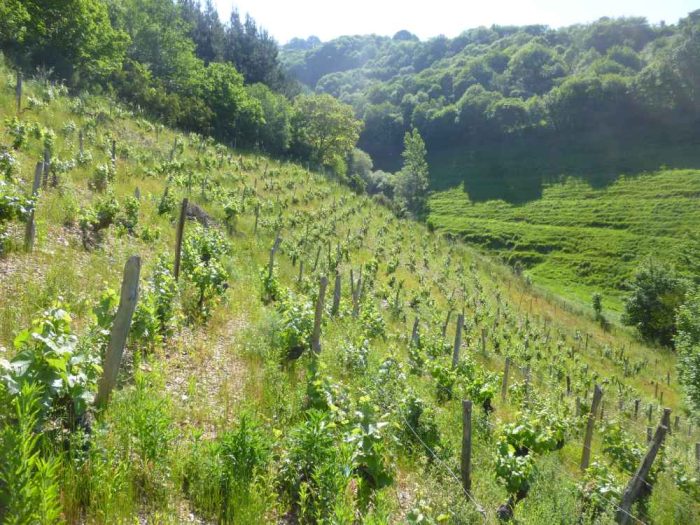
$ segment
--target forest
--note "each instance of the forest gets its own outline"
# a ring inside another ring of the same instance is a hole
[[[454,39],[420,40],[405,30],[391,37],[343,37],[328,43],[296,39],[281,47],[253,18],[234,9],[223,23],[212,3],[187,0],[5,0],[0,6],[0,519],[2,525],[164,524],[413,525],[518,523],[531,525],[700,524],[700,173],[693,163],[698,115],[700,12],[672,26],[651,26],[641,19],[619,19],[555,30],[541,27],[474,29]],[[459,162],[489,163],[496,143],[507,154],[501,165],[533,174],[527,199],[504,199],[500,191],[516,193],[499,167],[475,181]],[[550,182],[543,151],[567,141],[578,150],[560,149],[568,177]],[[581,142],[622,146],[634,164],[629,174]],[[602,167],[611,171],[601,183],[585,171]],[[658,164],[671,153],[678,163]]]
[[[365,123],[358,146],[370,154],[378,168],[389,171],[398,170],[404,132],[417,128],[436,160],[444,150],[460,148],[461,167],[470,172],[469,190],[503,167],[498,163],[498,155],[526,143],[531,158],[525,160],[525,172],[543,158],[549,162],[549,175],[556,175],[569,150],[586,149],[594,159],[599,153],[622,157],[626,149],[643,149],[649,142],[661,147],[681,142],[687,145],[697,145],[700,114],[700,11],[695,11],[674,25],[651,26],[644,18],[602,19],[594,23],[554,29],[544,26],[505,27],[499,26],[473,28],[452,39],[440,36],[424,41],[403,30],[392,36],[347,36],[323,43],[315,38],[292,40],[282,48],[281,59],[290,75],[319,93],[329,93],[352,106]],[[435,171],[435,187],[440,188],[461,178],[455,166],[437,164]],[[517,189],[525,191],[525,199],[532,197],[536,190],[524,190],[533,181],[529,179]],[[481,196],[475,188],[476,199],[494,198],[488,192]],[[578,171],[585,173],[587,166],[579,166]]]

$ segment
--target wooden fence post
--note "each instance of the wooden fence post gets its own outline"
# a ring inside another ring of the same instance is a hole
[[[460,351],[462,340],[462,333],[464,321],[464,315],[460,313],[458,316],[453,350],[452,365],[453,368],[456,368],[459,362]]]
[[[419,337],[419,321],[420,323],[418,316],[416,316],[413,323],[411,337],[410,342],[411,346],[417,346]]]
[[[79,151],[80,157],[83,157],[84,153],[84,138],[83,131],[82,127],[79,131]]]
[[[314,323],[311,346],[314,353],[318,355],[321,351],[320,337],[324,303],[325,301],[325,294],[328,281],[327,277],[324,275],[320,277],[319,292],[316,303]]]
[[[21,110],[22,93],[23,83],[23,79],[22,74],[20,70],[18,70],[16,76],[16,110],[18,115]]]
[[[279,230],[276,235],[275,240],[271,249],[269,258],[268,267],[268,278],[272,278],[273,273],[274,269],[274,263],[275,255],[281,241]]]
[[[640,403],[640,399],[635,399],[634,408],[634,419],[637,420],[639,411]]]
[[[181,254],[184,230],[188,206],[188,199],[183,197],[176,233],[175,259],[174,262],[174,278],[177,282],[179,278],[180,268]]]
[[[41,161],[36,164],[32,192],[32,197],[34,201],[26,224],[25,235],[25,241],[24,245],[26,251],[31,252],[34,244],[36,232],[35,218],[36,204],[37,206],[36,200],[41,183],[43,165]]]
[[[472,417],[472,400],[462,400],[462,407],[463,423],[462,442],[461,465],[461,472],[462,484],[465,492],[470,493],[471,489],[471,449],[472,433],[471,429]]]
[[[304,261],[302,260],[300,260],[299,271],[297,282],[300,284],[302,282],[303,276]]]
[[[340,272],[336,269],[335,275],[335,279],[333,296],[333,300],[331,312],[334,316],[338,314],[339,310],[340,303],[341,297],[341,277]]]
[[[633,504],[641,494],[645,485],[650,486],[648,490],[652,490],[647,478],[648,474],[655,459],[665,439],[668,428],[665,423],[670,422],[670,409],[664,409],[664,414],[661,421],[657,427],[655,434],[648,451],[637,470],[624,491],[620,505],[616,515],[616,520],[622,525],[629,523],[631,516],[630,511]]]
[[[501,402],[505,402],[507,394],[508,384],[508,378],[510,366],[510,361],[511,363],[510,357],[506,357],[505,361],[501,392]]]
[[[259,217],[260,208],[260,204],[257,204],[255,208],[255,218],[254,229],[253,234],[256,235],[257,233]]]
[[[48,187],[49,180],[50,166],[51,157],[49,149],[45,146],[43,153],[43,182],[42,184],[44,188]]]
[[[101,407],[106,404],[113,389],[116,384],[121,361],[135,308],[138,300],[139,280],[141,261],[140,256],[131,256],[125,266],[118,309],[114,319],[103,367],[103,374],[98,385],[98,391],[95,402],[97,407]]]
[[[699,473],[700,473],[700,442],[696,442],[698,443],[695,443],[695,451],[696,467]]]
[[[581,470],[586,470],[588,467],[590,462],[591,444],[592,440],[596,414],[603,394],[603,392],[600,386],[596,384],[594,388],[593,398],[590,412],[589,412],[583,448],[581,464]]]

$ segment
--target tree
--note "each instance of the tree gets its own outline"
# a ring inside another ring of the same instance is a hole
[[[412,212],[417,214],[423,211],[429,186],[429,169],[426,157],[427,153],[425,144],[418,130],[414,128],[411,132],[406,133],[404,139],[404,151],[402,155],[404,162],[403,167],[396,176],[395,187],[395,197],[400,205]]]
[[[76,84],[85,84],[92,81],[104,81],[113,72],[121,67],[128,39],[125,33],[114,29],[110,21],[107,5],[102,0],[25,0],[16,5],[14,0],[0,7],[0,42],[2,49],[16,63],[28,68],[42,67],[53,71],[53,77]]]
[[[626,300],[624,313],[622,319],[624,324],[636,327],[641,335],[647,340],[656,341],[663,345],[668,346],[672,344],[676,330],[676,310],[683,302],[686,289],[686,282],[676,275],[672,267],[664,263],[660,263],[649,259],[639,267],[631,284],[631,293]]]
[[[674,342],[679,355],[678,368],[680,381],[684,387],[688,403],[696,413],[700,413],[700,288],[696,288],[689,293],[685,304],[680,307],[676,318],[677,332]]]
[[[592,296],[592,305],[595,315],[596,320],[602,319],[602,295],[598,292],[594,292]]]
[[[319,95],[302,95],[297,97],[294,102],[294,113],[292,122],[294,149],[297,154],[326,166],[333,166],[342,163],[357,142],[362,126],[362,122],[355,118],[352,108],[327,94]]]
[[[260,145],[264,150],[278,155],[286,153],[289,148],[291,140],[291,124],[292,108],[290,103],[283,95],[273,92],[265,84],[257,83],[246,87],[249,95],[260,103],[262,110],[264,122],[258,131],[258,140]]]

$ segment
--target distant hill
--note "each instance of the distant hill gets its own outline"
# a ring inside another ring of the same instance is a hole
[[[540,25],[482,27],[471,29],[452,39],[441,36],[423,42],[404,30],[393,37],[371,35],[342,37],[323,43],[314,37],[306,41],[295,39],[281,50],[281,60],[288,73],[315,91],[329,93],[352,105],[366,124],[359,145],[373,157],[376,167],[390,171],[399,169],[403,133],[416,126],[427,142],[436,188],[465,179],[466,173],[482,178],[492,172],[508,180],[536,172],[540,182],[528,181],[528,188],[541,189],[542,177],[572,172],[590,179],[604,171],[616,174],[624,170],[631,149],[656,150],[630,167],[635,170],[653,170],[663,164],[686,168],[700,166],[700,152],[685,156],[678,163],[675,152],[666,153],[666,147],[684,145],[698,152],[700,129],[700,11],[695,11],[676,25],[651,25],[643,18],[601,19],[595,23],[555,29]],[[594,153],[571,169],[570,154],[582,150]],[[517,150],[525,153],[511,163],[492,162]],[[446,152],[452,161],[449,165],[439,160]],[[482,158],[474,165],[474,156]],[[497,196],[510,199],[506,193]]]

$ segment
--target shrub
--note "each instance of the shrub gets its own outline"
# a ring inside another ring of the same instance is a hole
[[[641,335],[648,340],[656,341],[663,345],[670,346],[676,331],[675,320],[676,310],[683,302],[686,289],[686,283],[676,275],[673,269],[667,264],[648,260],[639,267],[631,284],[631,292],[625,303],[625,310],[621,320],[627,325],[635,326]]]

